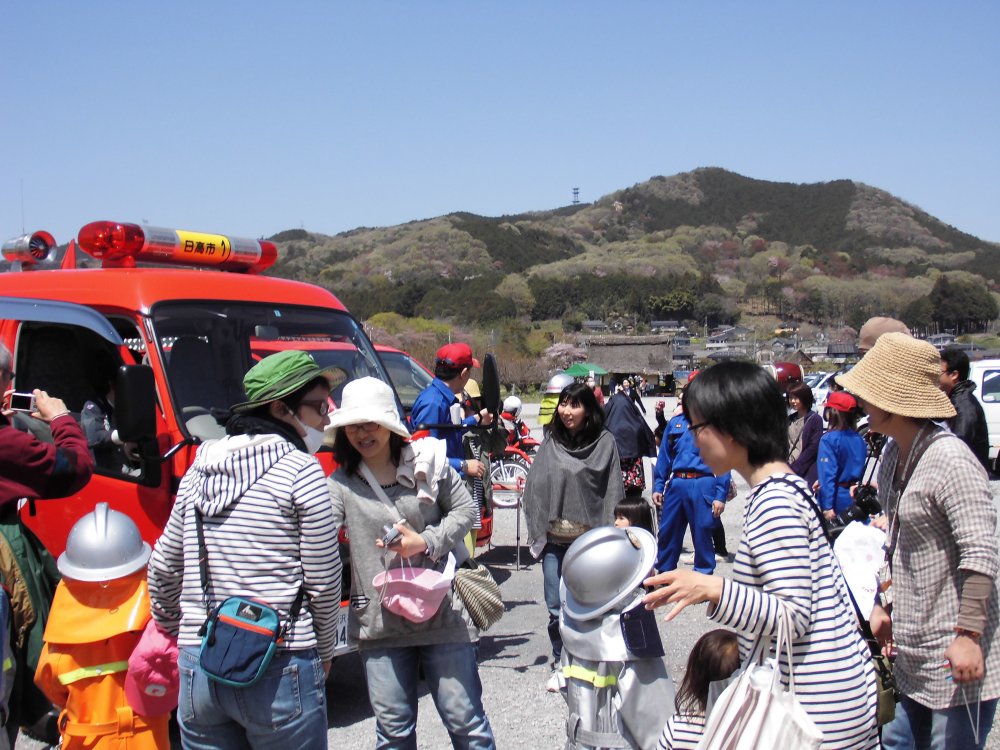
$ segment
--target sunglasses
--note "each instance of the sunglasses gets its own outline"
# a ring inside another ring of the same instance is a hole
[[[330,410],[330,405],[328,399],[316,399],[314,400],[304,400],[300,401],[300,406],[304,405],[313,408],[321,416],[326,416]]]

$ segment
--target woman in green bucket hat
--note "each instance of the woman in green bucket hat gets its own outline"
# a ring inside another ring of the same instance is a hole
[[[178,635],[179,668],[190,677],[181,681],[179,721],[184,746],[226,748],[251,746],[265,733],[269,741],[289,747],[326,747],[327,722],[324,677],[333,656],[341,590],[341,568],[331,498],[322,467],[312,454],[321,445],[330,410],[329,392],[337,383],[331,372],[321,369],[306,351],[284,351],[262,359],[243,377],[247,401],[234,406],[225,437],[204,442],[181,481],[171,515],[150,559],[148,576],[154,616],[165,630]],[[275,608],[288,626],[281,643],[260,681],[242,688],[211,681],[199,665],[200,629],[213,606],[231,596],[259,598]],[[203,586],[196,518],[201,516],[207,570]],[[288,706],[294,703],[301,709],[289,719]]]

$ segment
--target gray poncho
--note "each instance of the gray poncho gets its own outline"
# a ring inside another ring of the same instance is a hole
[[[589,527],[611,525],[614,520],[614,507],[625,498],[619,457],[614,438],[608,430],[603,430],[592,444],[575,449],[568,449],[551,437],[544,441],[529,471],[522,501],[526,519],[528,543],[536,558],[544,545],[550,522],[560,518]]]

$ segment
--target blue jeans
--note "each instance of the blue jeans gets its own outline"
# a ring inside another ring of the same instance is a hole
[[[543,594],[549,617],[547,629],[552,649],[554,663],[558,664],[561,658],[562,642],[559,630],[560,605],[560,586],[562,562],[569,545],[557,544],[550,542],[545,545],[542,554],[543,584]]]
[[[475,644],[470,643],[447,643],[431,645],[367,649],[360,651],[368,685],[369,698],[376,720],[376,748],[417,749],[418,670],[421,665],[428,688],[454,748],[473,750],[495,750],[495,741],[482,701],[482,687],[478,670]]]
[[[677,568],[686,528],[690,525],[695,557],[694,571],[712,575],[716,566],[713,528],[717,520],[712,514],[712,506],[717,478],[710,476],[697,478],[685,479],[674,477],[667,486],[663,496],[658,533],[658,556],[656,568],[658,572],[667,572]]]
[[[244,748],[271,748],[278,750],[327,748],[327,724],[324,670],[316,650],[277,652],[260,681],[248,687],[236,688],[209,679],[199,666],[197,649],[182,648],[179,659],[180,690],[177,713],[183,747],[187,750],[234,750]]]
[[[939,710],[930,709],[910,698],[904,696],[896,705],[895,719],[883,728],[883,750],[982,750],[991,729],[997,703],[996,699]],[[975,723],[978,711],[978,744],[975,739]]]

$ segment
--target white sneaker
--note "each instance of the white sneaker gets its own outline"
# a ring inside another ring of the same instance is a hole
[[[546,683],[546,691],[553,693],[558,693],[564,684],[564,678],[559,667],[553,670]]]
[[[688,565],[693,565],[695,561],[695,553],[691,553],[687,554],[680,557],[680,563]]]

